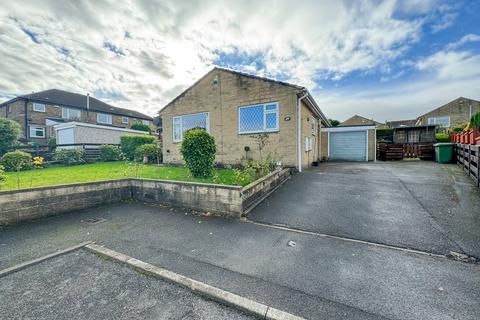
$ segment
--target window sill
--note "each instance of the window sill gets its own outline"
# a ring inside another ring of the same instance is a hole
[[[281,130],[278,129],[277,130],[267,131],[260,131],[244,132],[239,132],[238,135],[246,135],[255,134],[268,133],[266,134],[271,133],[277,133]]]

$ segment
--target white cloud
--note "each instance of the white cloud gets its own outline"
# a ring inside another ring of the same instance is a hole
[[[182,90],[209,70],[220,52],[235,52],[248,55],[259,55],[265,67],[259,70],[255,65],[244,66],[245,70],[269,76],[282,76],[293,82],[314,87],[316,78],[337,79],[353,71],[368,71],[400,56],[420,37],[421,21],[415,19],[403,20],[394,17],[399,5],[394,1],[338,1],[322,2],[311,0],[293,6],[291,2],[265,1],[146,1],[51,1],[5,2],[0,9],[0,94],[15,94],[41,90],[54,87],[81,92],[102,92],[126,99],[113,101],[118,106],[136,109],[152,115]],[[424,11],[435,4],[412,1],[404,10],[421,7]],[[106,46],[114,49],[116,53],[108,50]]]
[[[458,41],[453,43],[451,43],[447,45],[447,49],[455,49],[459,48],[468,43],[473,42],[480,42],[480,35],[474,34],[468,34],[464,36]]]

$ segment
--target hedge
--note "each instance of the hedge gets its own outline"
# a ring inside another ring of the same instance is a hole
[[[126,159],[130,160],[134,160],[135,154],[136,149],[140,146],[146,144],[151,144],[156,143],[156,139],[154,136],[146,135],[123,135],[120,139],[120,147],[123,154]]]

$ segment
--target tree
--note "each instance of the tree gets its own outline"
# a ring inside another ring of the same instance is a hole
[[[330,122],[332,126],[337,126],[341,123],[337,120],[333,119],[329,119]]]
[[[12,120],[4,118],[0,118],[0,155],[2,155],[17,144],[17,140],[21,137],[21,130],[20,125],[16,122]]]

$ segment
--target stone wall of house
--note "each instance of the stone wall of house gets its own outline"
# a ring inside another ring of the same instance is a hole
[[[296,166],[296,95],[300,89],[260,79],[240,75],[216,69],[199,81],[160,113],[163,123],[163,145],[164,161],[170,163],[182,163],[182,158],[179,152],[179,143],[173,143],[173,117],[176,116],[202,112],[209,112],[210,122],[210,132],[216,140],[217,154],[216,161],[225,164],[239,164],[247,157],[243,147],[249,146],[251,150],[248,154],[249,158],[256,159],[260,158],[259,148],[255,139],[252,134],[239,134],[238,119],[239,107],[270,102],[279,102],[279,131],[270,133],[267,144],[262,153],[262,157],[269,155],[288,166]]]
[[[417,124],[424,125],[428,124],[428,118],[437,117],[450,116],[450,129],[454,127],[461,126],[470,121],[470,105],[472,108],[472,114],[476,112],[480,112],[480,102],[473,100],[465,98],[458,98],[444,105],[425,114],[421,116],[417,119]]]

